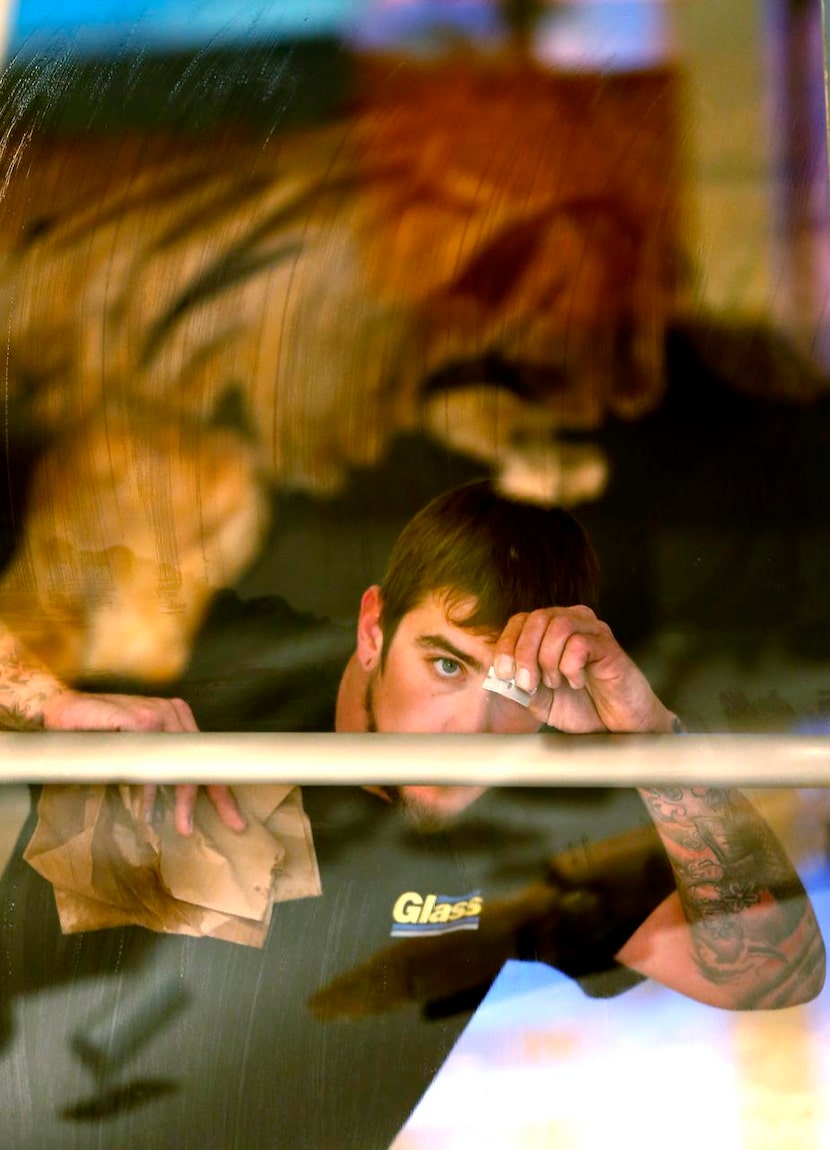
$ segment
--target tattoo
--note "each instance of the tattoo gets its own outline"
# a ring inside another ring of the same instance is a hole
[[[0,622],[0,729],[13,730],[43,730],[45,725],[43,703],[63,692],[67,689],[37,660],[27,655],[15,637]]]
[[[45,727],[44,718],[42,713],[29,714],[23,711],[19,706],[13,704],[9,706],[0,706],[0,730],[11,731],[43,731]]]
[[[738,1005],[758,1007],[780,1004],[795,977],[823,979],[823,948],[810,905],[797,874],[771,830],[741,793],[720,788],[671,786],[640,791],[667,849],[683,910],[690,927],[695,961],[702,976],[713,984],[730,984],[738,994]]]

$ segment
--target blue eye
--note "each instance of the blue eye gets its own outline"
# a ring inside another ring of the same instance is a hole
[[[442,657],[433,661],[435,667],[437,672],[440,676],[445,678],[456,677],[462,668],[456,660],[446,657]]]

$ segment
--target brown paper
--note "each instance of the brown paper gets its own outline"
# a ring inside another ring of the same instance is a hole
[[[242,834],[226,829],[206,795],[200,792],[194,813],[193,836],[183,837],[175,831],[172,800],[163,790],[159,795],[160,817],[148,824],[142,813],[142,787],[90,785],[46,785],[38,804],[38,824],[23,857],[53,885],[61,927],[65,934],[126,925],[139,925],[156,931],[215,937],[261,948],[264,943],[274,902],[319,895],[321,888],[310,826],[304,812],[299,788],[279,785],[236,787],[235,798],[249,825]]]

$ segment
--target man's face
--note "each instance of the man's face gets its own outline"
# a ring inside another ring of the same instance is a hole
[[[539,722],[523,707],[496,694],[484,690],[482,684],[491,664],[497,635],[482,635],[455,624],[448,619],[442,598],[432,595],[403,617],[387,651],[383,668],[379,661],[371,671],[366,696],[367,728],[382,732],[431,733],[530,733],[539,730]],[[467,618],[476,604],[469,601],[454,605],[453,615],[460,619]]]
[[[529,733],[539,730],[539,722],[521,705],[483,689],[482,683],[491,664],[497,635],[482,635],[453,623],[447,616],[442,598],[432,594],[402,619],[386,651],[386,659],[381,667],[383,637],[379,622],[381,605],[378,588],[373,586],[363,597],[358,633],[358,658],[368,673],[364,704],[366,730],[393,733]],[[420,786],[394,787],[394,796],[407,810],[410,817],[423,828],[439,828],[469,806],[486,788],[478,786]],[[472,600],[455,604],[454,613],[457,618],[469,618],[475,605]]]

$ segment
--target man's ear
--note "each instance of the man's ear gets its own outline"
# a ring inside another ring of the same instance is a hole
[[[382,651],[383,637],[380,622],[382,610],[382,599],[380,587],[376,584],[369,587],[362,596],[357,628],[357,658],[365,671],[372,671],[379,665]]]

